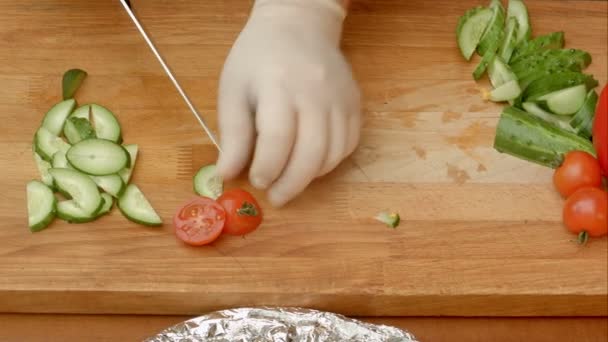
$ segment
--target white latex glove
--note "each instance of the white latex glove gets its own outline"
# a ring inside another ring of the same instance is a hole
[[[360,133],[360,93],[349,66],[339,48],[339,44],[345,12],[337,0],[257,0],[246,25],[236,41],[226,61],[220,80],[218,110],[222,152],[218,161],[218,170],[225,179],[235,178],[254,156],[249,173],[251,184],[258,189],[267,189],[271,204],[281,206],[303,191],[314,179],[331,171],[357,147]]]

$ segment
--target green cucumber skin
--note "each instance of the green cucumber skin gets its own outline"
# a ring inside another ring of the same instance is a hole
[[[54,196],[52,205],[52,209],[48,216],[43,220],[34,225],[28,226],[31,232],[33,233],[41,231],[48,227],[53,221],[55,218],[57,214],[57,200]],[[45,183],[40,183],[50,189],[50,191],[53,191],[52,188],[48,187]],[[32,180],[31,182],[40,182],[36,180]]]
[[[460,51],[465,60],[470,61],[479,44],[482,36],[486,30],[492,16],[492,11],[487,8],[482,8],[470,13],[460,20],[457,29],[457,40]],[[466,27],[470,30],[465,31]],[[469,33],[468,37],[465,33]]]
[[[64,125],[67,118],[73,111],[77,104],[74,99],[68,99],[60,102],[54,105],[45,115],[42,121],[42,126],[46,128],[50,132],[56,136],[60,135],[63,130]]]
[[[458,23],[456,33],[458,38],[458,35],[459,37],[462,31],[462,28],[467,20],[485,8],[481,6],[477,6],[466,11],[464,15],[460,17]]]
[[[127,188],[123,194],[117,201],[117,206],[121,212],[124,217],[133,222],[142,225],[152,227],[159,227],[163,225],[162,220],[159,216],[160,222],[154,222],[144,221],[134,217],[129,214],[126,209],[122,207],[126,204],[122,202],[129,200],[125,197],[131,194],[129,192],[133,188],[144,196],[140,189],[134,184],[129,184]],[[150,207],[156,214],[158,216],[156,212],[152,207],[150,202]],[[145,200],[149,203],[147,199]]]
[[[590,141],[577,135],[558,128],[526,112],[514,107],[506,107],[502,113],[497,128],[494,144],[494,148],[501,153],[506,153],[519,158],[555,169],[561,164],[564,154],[573,150],[586,151],[595,156],[595,150]]]
[[[520,80],[528,84],[532,81],[546,75],[567,71],[580,72],[588,66],[591,62],[591,55],[585,51],[573,49],[565,50],[550,50],[540,51],[537,53],[531,54],[521,59],[516,63],[511,63],[511,68]]]
[[[77,139],[71,139],[70,142],[71,144],[75,144],[83,140],[93,138],[97,138],[95,131],[89,121],[85,118],[72,117],[69,120],[73,126],[75,131],[77,134]]]
[[[533,102],[544,95],[563,89],[572,87],[581,84],[585,84],[588,91],[598,86],[598,81],[594,79],[592,75],[569,71],[567,72],[557,73],[536,80],[529,84],[522,95],[523,102]]]
[[[598,99],[597,93],[592,89],[588,94],[586,98],[585,102],[580,110],[575,114],[570,122],[571,127],[572,126],[579,136],[589,139],[592,137],[592,133],[593,125]]]
[[[507,24],[505,30],[504,36],[503,43],[500,48],[498,54],[504,62],[508,64],[514,51],[517,44],[518,32],[519,28],[519,24],[516,18],[511,17],[507,19]]]
[[[494,46],[494,47],[485,53],[480,62],[474,71],[472,75],[475,80],[479,80],[485,73],[489,65],[493,60],[496,55],[498,46]]]
[[[64,73],[62,81],[63,98],[66,99],[72,98],[81,85],[84,80],[87,76],[87,72],[83,70],[79,69],[70,69]]]
[[[104,214],[100,214],[100,212],[104,205],[105,201],[103,198],[99,206],[94,213],[89,216],[78,217],[74,216],[68,215],[58,210],[57,213],[57,217],[69,223],[77,224],[93,222],[94,221],[98,218]]]
[[[125,217],[129,220],[137,224],[150,227],[160,227],[164,224],[162,222],[156,223],[152,223],[139,220],[127,214],[123,209],[117,202],[117,206],[124,217]]]
[[[513,53],[511,59],[511,63],[515,63],[521,58],[529,54],[534,53],[539,50],[556,49],[562,49],[565,43],[564,38],[564,32],[554,32],[546,35],[540,36],[524,44],[519,44]]]
[[[490,6],[493,11],[493,16],[486,31],[483,35],[477,48],[477,52],[482,56],[484,56],[493,49],[494,53],[502,44],[504,34],[505,16],[505,12],[504,8],[499,0],[492,0]]]

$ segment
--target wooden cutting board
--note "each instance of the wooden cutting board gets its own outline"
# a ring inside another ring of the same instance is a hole
[[[359,150],[333,173],[312,185],[302,196],[281,211],[269,207],[262,192],[257,194],[266,211],[264,226],[246,238],[223,238],[210,247],[189,248],[174,239],[170,219],[178,206],[193,196],[191,178],[200,165],[214,161],[217,155],[117,1],[1,1],[0,6],[0,180],[0,312],[196,314],[219,308],[259,305],[305,306],[353,315],[544,315],[608,315],[607,238],[596,240],[580,248],[561,224],[562,201],[551,186],[551,170],[499,154],[492,147],[495,126],[502,106],[484,102],[474,81],[470,75],[477,62],[464,63],[455,44],[455,25],[460,14],[483,1],[356,1],[345,27],[344,48],[364,92],[365,125]],[[45,111],[60,98],[61,73],[75,67],[86,69],[90,75],[77,97],[80,103],[95,102],[108,106],[120,117],[126,143],[138,143],[142,151],[133,177],[165,220],[163,228],[145,228],[126,221],[117,210],[95,223],[72,225],[58,221],[45,231],[33,235],[26,227],[25,182],[37,176],[31,153],[31,139]],[[215,127],[216,86],[223,60],[247,17],[250,1],[154,1],[133,1],[137,13],[205,118]],[[603,85],[607,79],[608,2],[602,1],[528,1],[535,35],[564,29],[568,46],[591,51],[594,61],[589,69]],[[397,230],[388,228],[370,219],[381,210],[399,211],[403,220]],[[227,187],[247,186],[244,180],[231,183]]]

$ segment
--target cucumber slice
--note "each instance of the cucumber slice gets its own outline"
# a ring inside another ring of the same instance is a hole
[[[518,84],[517,80],[512,80],[505,83],[499,87],[495,89],[489,93],[489,100],[496,102],[500,102],[512,100],[516,99],[521,93],[521,89]]]
[[[580,72],[591,63],[591,56],[585,51],[573,49],[565,50],[547,50],[532,54],[522,58],[516,63],[512,64],[511,68],[520,81],[521,88],[526,88],[529,84],[538,79],[548,76],[569,71],[574,72]]]
[[[492,17],[485,32],[484,33],[477,48],[478,53],[483,56],[491,50],[496,51],[502,44],[504,34],[505,14],[504,8],[499,0],[492,0],[489,7],[493,11]]]
[[[577,112],[583,105],[586,99],[587,91],[586,86],[582,84],[580,85],[568,88],[545,95],[539,98],[540,101],[546,101],[546,105],[550,111],[558,115],[571,115]]]
[[[55,168],[73,168],[69,164],[66,157],[66,152],[64,151],[58,151],[53,155],[52,162],[52,167]]]
[[[570,121],[570,125],[572,126],[576,133],[583,137],[588,139],[591,138],[592,134],[593,127],[596,108],[597,107],[598,97],[597,93],[592,89],[587,95],[585,102],[581,108],[574,116]]]
[[[517,47],[512,56],[511,61],[513,63],[517,62],[521,58],[530,54],[540,51],[551,49],[562,49],[565,43],[564,40],[564,32],[554,32],[552,33],[538,37],[531,41],[526,44],[521,44]]]
[[[544,95],[567,88],[576,86],[584,83],[588,91],[594,88],[598,85],[598,81],[594,79],[592,75],[591,75],[568,71],[554,74],[538,79],[528,85],[522,97],[525,102],[534,102]]]
[[[519,24],[516,18],[511,17],[507,19],[507,23],[505,28],[505,32],[502,44],[499,49],[498,55],[508,64],[517,44]]]
[[[121,196],[124,191],[126,186],[121,177],[117,174],[111,174],[113,175],[99,176],[91,176],[92,180],[97,184],[97,186],[107,193],[117,198]]]
[[[525,5],[522,0],[509,0],[507,11],[507,18],[515,18],[518,23],[518,27],[516,43],[519,44],[524,42],[530,39],[531,35],[531,26],[529,20],[528,11]]]
[[[87,74],[84,70],[78,69],[70,69],[64,73],[62,82],[63,98],[68,99],[72,98],[84,80],[87,76]]]
[[[51,167],[51,164],[43,159],[37,153],[33,153],[34,157],[35,163],[39,172],[42,182],[46,185],[50,187],[54,187],[54,182],[52,177],[48,171]]]
[[[138,154],[138,145],[134,144],[131,144],[122,146],[126,149],[130,156],[131,165],[128,167],[122,170],[118,173],[119,175],[123,180],[125,184],[128,184],[132,175],[132,174]]]
[[[37,232],[47,227],[54,219],[56,212],[56,199],[51,189],[40,181],[33,180],[28,182],[26,187],[27,195],[28,219],[28,226],[32,232]]]
[[[526,112],[513,107],[508,107],[503,110],[497,127],[494,146],[497,151],[509,154],[519,158],[553,168],[558,167],[562,162],[565,153],[575,150],[585,151],[595,156],[595,151],[590,141],[577,135],[558,128]]]
[[[58,103],[51,108],[46,114],[42,122],[42,127],[45,127],[52,135],[58,136],[62,132],[64,125],[65,121],[68,116],[74,109],[76,105],[76,101],[73,99],[69,99]]]
[[[577,133],[570,124],[569,119],[562,116],[558,116],[546,111],[539,106],[533,102],[524,102],[522,105],[523,109],[529,113],[557,127],[570,132]]]
[[[102,207],[97,214],[97,217],[100,217],[108,213],[109,213],[112,208],[114,200],[113,199],[111,195],[106,193],[101,194],[103,201],[104,199],[104,203]]]
[[[90,214],[86,213],[83,209],[78,206],[74,200],[66,200],[58,203],[57,208],[57,216],[61,219],[70,223],[84,223],[94,221],[97,217],[98,213]],[[102,199],[100,208],[103,207],[104,202]]]
[[[70,143],[71,144],[75,144],[83,139],[80,132],[77,128],[72,120],[76,118],[90,120],[90,105],[83,105],[75,110],[67,119],[63,130],[63,134]]]
[[[106,108],[97,104],[91,104],[91,114],[92,120],[94,124],[96,134],[98,138],[104,139],[119,143],[122,139],[121,138],[121,128],[119,123],[113,113]]]
[[[45,160],[50,162],[52,159],[52,157],[58,150],[67,151],[71,146],[60,138],[51,133],[49,130],[44,127],[40,127],[35,135],[34,143],[36,152]]]
[[[71,144],[76,144],[82,140],[89,139],[97,137],[94,129],[90,123],[88,119],[82,118],[73,117],[68,119],[73,127],[74,131],[77,134],[72,137],[74,138],[69,140]]]
[[[49,170],[50,173],[53,177],[58,188],[69,195],[73,200],[75,205],[82,210],[85,215],[90,216],[95,215],[103,203],[99,192],[97,186],[90,177],[74,170],[68,169],[54,168]]]
[[[118,207],[125,217],[134,222],[137,223],[149,226],[158,226],[162,225],[162,221],[142,192],[140,190],[134,183],[127,186],[127,187],[123,195],[118,200]]]
[[[476,68],[473,73],[473,77],[475,80],[479,80],[483,75],[488,67],[496,57],[496,50],[497,46],[495,46],[495,47],[486,52],[485,54]]]
[[[478,11],[461,24],[459,33],[457,37],[459,47],[463,56],[467,61],[470,60],[478,45],[493,15],[493,11],[488,8]]]
[[[130,166],[130,162],[129,153],[121,146],[111,141],[103,139],[86,139],[72,146],[68,151],[66,156],[70,164],[76,169],[87,174],[92,175],[100,176],[113,174],[118,172],[122,169]]]
[[[203,166],[197,173],[194,178],[194,189],[197,194],[214,199],[216,199],[222,194],[223,190],[223,179],[217,174],[217,170],[216,165],[211,165]]]
[[[488,72],[489,76],[492,86],[496,88],[510,81],[517,80],[517,78],[506,63],[502,60],[500,56],[496,56],[493,60],[488,67]]]
[[[477,6],[466,11],[464,15],[460,17],[458,22],[457,27],[456,33],[458,38],[461,34],[462,30],[462,28],[468,19],[479,12],[485,8],[481,6]]]

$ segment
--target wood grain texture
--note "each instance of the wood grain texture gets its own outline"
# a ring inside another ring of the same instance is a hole
[[[605,342],[608,338],[608,320],[604,318],[495,318],[491,319],[479,318],[422,318],[418,317],[398,318],[364,318],[359,319],[372,323],[394,326],[411,331],[420,341],[445,342],[461,341],[474,342],[525,342],[529,341],[540,342],[568,341],[587,342]],[[113,315],[57,315],[23,314],[2,314],[0,318],[0,339],[4,342],[35,342],[78,341],[85,340],[89,342],[132,341],[140,341],[178,323],[191,318],[186,316],[135,316]]]
[[[551,186],[551,171],[493,151],[493,133],[502,106],[481,101],[477,84],[470,77],[476,63],[464,63],[455,44],[454,28],[459,15],[481,1],[356,1],[346,24],[343,44],[364,93],[365,123],[360,147],[354,155],[324,179],[317,181],[299,198],[281,211],[269,208],[262,193],[257,193],[266,213],[266,222],[256,233],[244,238],[224,238],[207,248],[189,248],[176,241],[171,232],[170,218],[181,203],[193,196],[191,178],[199,166],[215,160],[216,153],[117,2],[58,0],[16,2],[1,0],[0,5],[0,166],[3,171],[0,183],[0,312],[175,314],[199,314],[207,310],[246,305],[304,306],[359,316],[415,315],[489,316],[608,316],[608,239],[595,240],[581,249],[560,223],[562,201]],[[31,155],[31,138],[44,112],[59,99],[61,74],[73,66],[87,70],[90,74],[77,97],[80,103],[96,101],[109,107],[120,117],[126,143],[139,143],[142,152],[133,176],[167,223],[161,228],[145,228],[129,223],[116,211],[94,223],[76,226],[56,221],[48,230],[32,235],[26,228],[25,182],[37,176]],[[140,17],[190,95],[212,127],[216,127],[215,106],[217,79],[229,47],[247,18],[248,1],[153,1],[132,1]],[[608,2],[602,1],[568,1],[528,0],[535,35],[564,29],[568,46],[589,50],[595,59],[589,70],[604,85],[607,79]],[[370,219],[380,210],[398,210],[404,220],[397,230],[388,229]],[[227,186],[248,186],[243,178]]]

